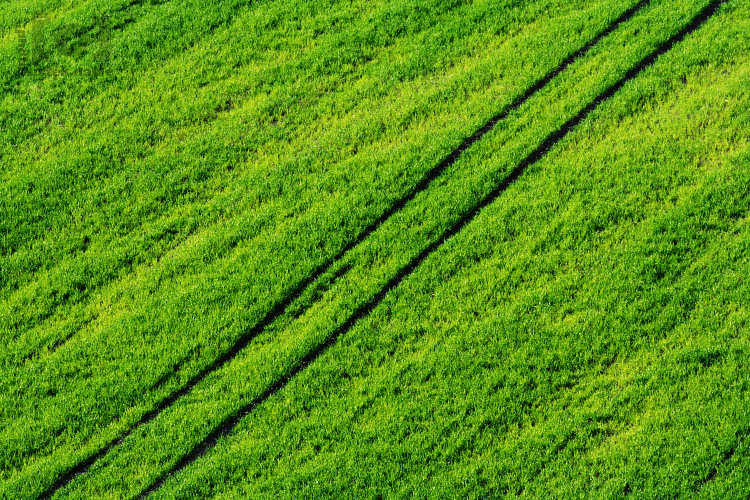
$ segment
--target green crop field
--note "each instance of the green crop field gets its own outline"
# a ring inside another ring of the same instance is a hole
[[[3,0],[0,17],[0,498],[560,498],[748,498],[750,494],[750,0],[213,0]]]

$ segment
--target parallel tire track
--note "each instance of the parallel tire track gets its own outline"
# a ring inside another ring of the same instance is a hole
[[[352,250],[360,244],[419,194],[424,191],[449,167],[470,147],[513,111],[519,108],[553,79],[588,51],[602,39],[610,34],[648,4],[651,0],[640,0],[628,9],[584,45],[569,55],[556,67],[535,82],[523,93],[491,118],[443,159],[440,163],[428,170],[416,185],[384,211],[379,217],[367,226],[335,255],[317,267],[275,305],[225,352],[189,379],[185,385],[169,394],[131,426],[92,454],[68,468],[46,489],[40,494],[39,498],[49,498],[79,475],[83,474],[95,463],[139,428],[148,423],[183,396],[204,379],[233,359],[256,337],[281,316],[300,298],[307,289],[321,278],[331,274],[331,270]],[[370,310],[393,287],[419,263],[406,267],[370,302]],[[249,405],[253,407],[276,391],[302,368],[294,369]],[[315,351],[315,355],[307,361],[308,356],[302,361],[307,365],[329,345],[328,341]],[[340,334],[340,328],[330,340],[331,344]],[[358,310],[351,318],[365,315]],[[416,257],[421,262],[427,255]],[[425,250],[434,251],[433,244]],[[226,421],[221,424],[220,429],[228,425]],[[164,481],[160,477],[159,484]]]
[[[702,9],[688,24],[636,64],[618,81],[603,91],[573,117],[556,130],[547,136],[537,148],[525,158],[487,195],[480,202],[407,264],[399,270],[393,278],[368,302],[356,309],[342,325],[332,332],[326,340],[302,358],[280,378],[238,412],[222,421],[217,427],[187,454],[153,482],[138,497],[144,498],[161,487],[167,478],[177,473],[194,462],[214,446],[222,436],[229,435],[240,421],[258,406],[281,389],[294,377],[315,360],[337,341],[340,336],[348,331],[361,319],[365,317],[380,304],[387,294],[396,287],[420,265],[424,260],[438,249],[447,241],[458,233],[486,207],[496,200],[527,168],[538,161],[556,144],[567,135],[600,104],[613,96],[628,82],[654,63],[656,59],[670,50],[688,35],[702,26],[728,0],[714,0]]]

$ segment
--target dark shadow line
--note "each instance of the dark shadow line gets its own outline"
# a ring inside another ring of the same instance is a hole
[[[241,420],[262,403],[281,389],[293,378],[334,344],[340,336],[348,331],[361,319],[365,317],[380,304],[387,294],[396,287],[408,276],[429,256],[459,232],[485,208],[493,202],[531,165],[537,162],[557,143],[569,133],[601,103],[610,98],[626,84],[679,42],[706,22],[726,0],[715,0],[705,7],[682,29],[663,43],[628,71],[622,78],[602,92],[572,118],[546,137],[538,147],[518,164],[500,183],[473,208],[407,264],[400,269],[372,299],[355,310],[344,323],[331,333],[326,340],[308,353],[262,393],[240,409],[237,413],[224,419],[217,427],[188,453],[147,487],[138,497],[143,498],[158,489],[166,479],[192,463],[214,446],[221,437],[229,434]]]
[[[183,365],[191,359],[194,352],[190,352],[182,357],[175,363],[172,365],[171,369],[165,372],[157,381],[153,383],[151,387],[147,392],[155,392],[162,386],[172,377],[178,373],[182,369]]]
[[[59,312],[63,306],[82,304],[93,296],[95,291],[116,281],[116,277],[117,273],[125,269],[132,274],[134,267],[142,263],[136,263],[131,259],[123,259],[119,262],[109,267],[111,275],[106,277],[102,282],[94,284],[73,301],[62,301],[56,304],[48,311],[35,318],[35,322],[41,322],[47,320]],[[54,354],[70,341],[78,334],[89,324],[99,317],[98,313],[96,315],[83,323],[79,327],[53,342],[45,356],[50,356]],[[161,253],[157,253],[152,256],[153,259],[159,260],[168,252],[175,249],[187,240],[198,231],[199,227],[197,224],[183,234],[169,241],[174,242],[174,246],[169,247]],[[41,356],[44,346],[27,353],[18,363],[18,365]],[[131,235],[135,232],[135,228],[126,234]],[[155,241],[152,246],[156,245]]]
[[[283,314],[303,293],[312,284],[324,275],[350,251],[361,243],[420,193],[426,190],[429,186],[443,171],[454,163],[461,154],[488,132],[501,120],[517,109],[602,39],[631,18],[651,0],[641,0],[623,13],[606,28],[593,37],[590,41],[570,55],[559,65],[537,81],[520,96],[491,118],[480,128],[465,140],[438,164],[429,170],[415,186],[360,232],[358,236],[345,245],[337,254],[317,267],[280,301],[269,310],[259,322],[238,339],[232,347],[195,375],[182,387],[166,397],[118,437],[107,443],[98,451],[74,465],[58,477],[56,481],[41,494],[39,498],[48,498],[65,486],[77,476],[86,472],[91,465],[140,427],[146,424],[184,395],[207,376],[234,358],[241,351],[258,335]]]
[[[701,488],[706,484],[714,480],[718,473],[718,468],[723,464],[729,461],[735,453],[738,446],[739,442],[732,447],[723,454],[721,458],[710,470],[703,480],[698,482],[697,489]]]
[[[308,294],[307,300],[302,303],[297,307],[289,308],[287,313],[292,321],[299,319],[314,304],[326,293],[332,288],[337,281],[349,271],[352,267],[352,263],[346,263],[333,273],[331,273],[328,279],[317,281]]]
[[[73,338],[74,336],[85,328],[98,318],[98,314],[96,314],[91,317],[83,321],[78,327],[74,328],[64,336],[54,341],[48,348],[48,352],[50,355],[57,351],[61,347]],[[40,354],[46,346],[41,347],[33,350],[25,355],[16,366],[20,365],[31,360],[40,355]]]

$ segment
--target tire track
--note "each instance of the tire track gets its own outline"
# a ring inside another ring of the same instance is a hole
[[[349,331],[361,319],[370,314],[382,301],[389,292],[395,288],[419,266],[424,260],[438,249],[447,241],[457,234],[485,208],[497,199],[527,168],[543,158],[548,151],[575,128],[600,104],[613,96],[627,83],[653,64],[662,55],[669,51],[689,34],[701,27],[728,0],[715,0],[707,5],[691,19],[689,23],[645,57],[616,82],[603,91],[573,117],[556,130],[547,136],[537,148],[525,158],[487,195],[480,202],[407,264],[401,268],[372,299],[354,311],[345,322],[332,332],[326,340],[302,358],[274,383],[252,401],[243,407],[236,414],[226,418],[206,437],[167,471],[161,475],[139,494],[137,498],[144,498],[161,487],[167,479],[194,462],[214,446],[222,436],[228,435],[242,419],[270,397],[279,391],[295,376],[314,361],[336,342],[341,335]]]
[[[280,317],[301,297],[308,288],[322,278],[330,282],[335,280],[337,272],[331,272],[341,260],[420,193],[424,191],[469,148],[512,112],[520,107],[601,40],[634,16],[652,0],[639,0],[581,47],[566,57],[561,63],[535,82],[524,92],[486,122],[435,166],[428,170],[416,185],[384,211],[379,217],[367,226],[335,255],[315,268],[278,302],[225,352],[188,380],[186,384],[172,392],[117,437],[106,443],[98,450],[66,470],[46,489],[40,494],[39,498],[49,498],[79,475],[83,474],[95,463],[139,428],[147,424],[208,376],[236,357],[256,337]],[[378,304],[388,292],[417,267],[422,260],[462,227],[480,210],[490,202],[485,198],[486,203],[481,203],[444,234],[442,238],[430,245],[408,265],[401,269],[370,302],[361,307],[321,345],[310,353],[285,375],[233,417],[226,419],[202,442],[171,469],[148,487],[141,496],[157,489],[171,473],[191,463],[210,447],[205,445],[230,431],[243,416],[286,384],[290,379],[321,354],[346,330]],[[502,184],[494,198],[521,174],[518,166]],[[310,307],[311,302],[302,308]],[[294,311],[299,314],[305,311]]]

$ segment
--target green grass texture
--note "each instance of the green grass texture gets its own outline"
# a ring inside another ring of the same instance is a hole
[[[384,1],[218,0],[9,0],[0,7],[0,498],[491,498],[746,498],[750,492],[750,218],[750,3],[744,0],[400,0]]]

